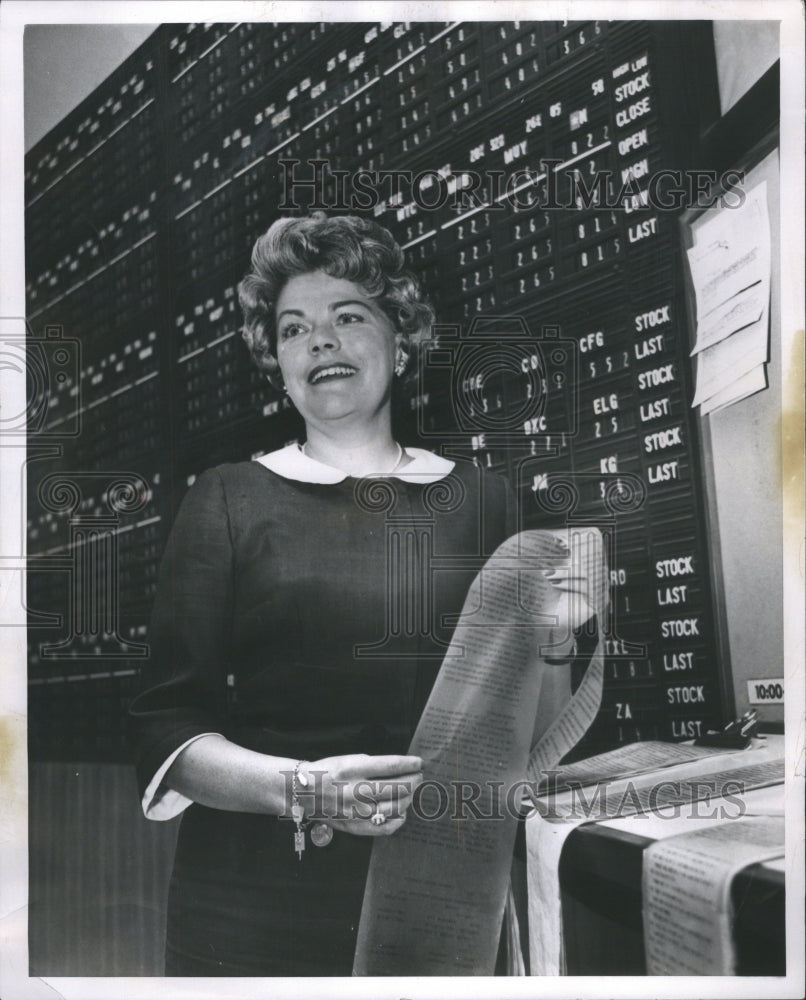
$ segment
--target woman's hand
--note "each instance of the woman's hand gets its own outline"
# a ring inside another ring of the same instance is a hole
[[[361,836],[388,836],[403,825],[416,788],[423,779],[421,758],[415,756],[354,754],[326,758],[303,764],[299,774],[308,781],[307,787],[298,787],[298,795],[307,819],[324,821],[335,829]]]
[[[544,576],[550,585],[551,591],[546,603],[546,612],[555,615],[558,620],[555,628],[559,634],[571,632],[585,624],[595,613],[589,602],[587,577],[575,574],[570,564],[562,564],[543,571]]]
[[[596,613],[591,605],[589,592],[590,582],[576,560],[572,560],[571,552],[564,539],[557,538],[561,554],[559,560],[542,572],[550,588],[543,609],[545,614],[553,616],[557,621],[549,628],[549,641],[545,647],[553,656],[562,658],[563,653],[574,649],[574,631],[586,623]]]

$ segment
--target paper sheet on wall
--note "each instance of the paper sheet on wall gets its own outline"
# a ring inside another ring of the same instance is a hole
[[[471,587],[449,649],[409,750],[424,758],[427,793],[421,796],[420,816],[411,810],[406,824],[393,836],[374,843],[358,937],[354,970],[355,975],[489,975],[493,973],[508,886],[517,814],[501,796],[524,781],[542,677],[547,667],[539,652],[546,640],[551,591],[540,570],[564,557],[556,538],[566,532],[533,531],[512,537],[493,554]],[[570,529],[572,564],[580,565],[589,582],[590,605],[602,621],[606,591],[601,536],[595,528]],[[473,809],[457,811],[457,782],[467,787],[478,787]],[[452,791],[454,801],[444,810],[441,790]],[[602,651],[595,653],[600,687]]]
[[[698,330],[701,324],[710,325],[712,312],[745,290],[764,280],[769,281],[771,247],[766,182],[762,182],[746,194],[745,203],[738,207],[724,207],[716,211],[695,230],[695,244],[687,253],[692,278],[696,294],[696,310]]]
[[[642,886],[644,911],[644,933],[648,974],[653,975],[736,975],[736,959],[731,930],[732,914],[730,892],[733,876],[749,865],[784,855],[784,816],[754,816],[728,821],[662,840],[650,845],[644,853]]]
[[[770,287],[768,278],[763,278],[754,285],[745,289],[716,308],[698,324],[695,346],[690,353],[693,357],[706,349],[714,346],[732,334],[760,321],[769,299]]]
[[[686,252],[696,297],[697,333],[692,356],[696,356],[696,389],[692,406],[702,406],[702,413],[711,412],[740,400],[766,387],[765,365],[768,359],[768,342],[771,260],[771,242],[765,181],[747,193],[745,203],[737,208],[723,207],[695,229],[695,244]]]
[[[709,398],[719,394],[725,395],[726,391],[732,389],[734,394],[738,391],[737,384],[741,378],[758,369],[768,361],[768,308],[764,307],[762,320],[732,335],[718,344],[702,351],[697,357],[697,380],[693,406],[699,405]]]
[[[700,405],[700,411],[702,415],[720,410],[729,405],[740,401],[768,387],[768,380],[766,365],[760,365],[737,379],[724,389],[704,400]]]

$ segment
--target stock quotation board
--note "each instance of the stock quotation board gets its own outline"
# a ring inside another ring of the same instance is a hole
[[[697,162],[699,135],[718,110],[712,39],[708,22],[538,22],[165,25],[26,157],[26,251],[29,354],[38,359],[41,403],[29,419],[28,489],[30,742],[33,755],[67,758],[125,758],[125,714],[147,652],[147,623],[161,554],[179,500],[204,467],[259,456],[299,436],[302,425],[289,402],[253,370],[241,337],[236,285],[247,271],[253,242],[278,216],[318,210],[371,216],[393,232],[437,308],[436,336],[422,344],[419,386],[399,418],[404,439],[472,460],[508,477],[518,493],[521,529],[565,523],[597,524],[607,539],[611,593],[603,706],[584,744],[587,753],[638,739],[689,740],[720,722],[727,709],[724,662],[714,629],[715,584],[709,568],[677,218],[708,186]]]

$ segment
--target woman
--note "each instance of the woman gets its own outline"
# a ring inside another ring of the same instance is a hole
[[[394,386],[413,364],[412,353],[433,317],[390,234],[368,219],[318,217],[278,220],[254,246],[252,272],[238,288],[245,317],[244,337],[259,368],[276,384],[281,381],[305,423],[306,439],[253,461],[221,466],[198,477],[180,508],[166,552],[152,621],[150,683],[131,708],[139,745],[138,776],[146,816],[163,820],[184,811],[169,896],[166,973],[178,975],[350,975],[372,838],[393,835],[405,821],[423,762],[405,753],[451,635],[444,616],[458,613],[475,571],[515,526],[510,492],[501,479],[393,440],[391,414]],[[438,572],[439,557],[477,556],[476,566]]]

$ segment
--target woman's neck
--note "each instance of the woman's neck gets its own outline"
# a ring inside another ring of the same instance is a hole
[[[389,474],[406,464],[406,455],[392,436],[390,428],[373,433],[327,434],[314,427],[307,426],[307,441],[302,449],[307,456],[356,477]]]

